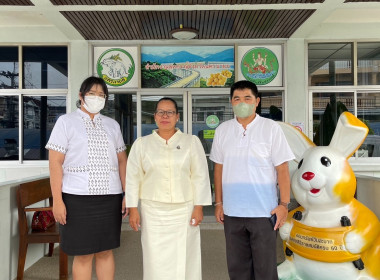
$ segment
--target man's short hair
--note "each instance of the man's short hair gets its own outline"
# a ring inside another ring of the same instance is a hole
[[[231,86],[230,91],[230,95],[231,99],[232,99],[234,91],[238,89],[239,90],[250,89],[255,97],[258,98],[259,96],[258,90],[256,84],[252,82],[246,80],[243,80],[236,82]]]

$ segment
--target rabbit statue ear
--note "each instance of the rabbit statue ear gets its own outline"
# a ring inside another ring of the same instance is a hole
[[[367,126],[361,121],[352,114],[346,111],[341,114],[338,121],[334,134],[329,145],[331,147],[339,151],[348,159],[360,146],[364,141],[367,135],[369,130]]]
[[[301,160],[303,155],[305,151],[311,147],[314,147],[315,145],[309,138],[298,129],[291,125],[283,122],[278,122],[284,133],[288,143],[290,147],[296,158],[295,161],[298,162]]]

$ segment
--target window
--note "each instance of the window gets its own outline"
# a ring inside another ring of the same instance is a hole
[[[23,160],[48,160],[48,151],[44,148],[50,136],[51,132],[58,117],[66,113],[66,97],[58,96],[23,96]]]
[[[380,85],[380,73],[379,69],[380,65],[380,42],[374,43],[357,43],[358,55],[358,85]]]
[[[48,158],[45,146],[55,122],[59,116],[66,113],[66,99],[68,82],[67,46],[11,46],[13,47],[0,47],[0,160],[12,161],[37,160],[47,160]],[[21,65],[23,69],[23,80],[20,79]],[[19,57],[19,53],[24,54]]]
[[[130,148],[137,137],[137,124],[136,95],[132,94],[114,94],[110,93],[109,97],[104,109],[100,113],[111,118],[117,121],[120,125],[120,126],[124,141],[128,148]]]
[[[193,95],[192,98],[192,134],[198,136],[207,155],[210,153],[216,127],[217,127],[222,123],[233,118],[233,113],[229,95]]]
[[[369,132],[367,137],[354,157],[380,157],[380,46],[380,42],[352,42],[348,43],[315,43],[309,44],[308,54],[309,81],[309,86],[313,86],[310,90],[312,97],[313,129],[313,140],[315,144],[324,146],[329,144],[336,127],[337,120],[342,112],[348,111],[355,115],[368,126]],[[357,57],[357,65],[353,66],[351,62],[355,54]],[[354,71],[357,73],[357,79],[352,79]],[[330,86],[328,90],[318,86]],[[348,90],[344,85],[350,85]],[[353,50],[357,51],[356,55]]]
[[[282,121],[283,119],[283,107],[282,92],[261,92],[260,103],[257,109],[257,112],[262,116],[277,121]]]
[[[352,43],[313,43],[308,45],[308,66],[309,86],[330,86],[349,85],[353,85],[353,81],[352,54]]]
[[[11,89],[18,88],[18,79],[19,75],[18,62],[18,47],[0,47],[0,89]]]
[[[0,160],[19,160],[19,96],[0,96]]]
[[[359,156],[364,157],[380,157],[380,90],[376,92],[360,92],[357,94],[358,104],[357,114],[358,118],[364,122],[368,126],[369,130],[367,137],[362,145],[359,150]]]
[[[67,62],[67,47],[42,47],[23,47],[23,69],[24,73],[23,80],[23,88],[28,89],[51,89],[66,88],[68,87],[67,82],[68,71]]]
[[[354,92],[327,92],[322,93],[314,92],[313,95],[313,142],[318,146],[325,146],[329,145],[333,135],[338,120],[341,113],[345,111],[349,111],[350,113],[354,113]]]

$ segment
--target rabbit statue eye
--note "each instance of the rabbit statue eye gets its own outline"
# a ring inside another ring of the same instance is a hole
[[[303,158],[299,163],[298,165],[298,169],[302,166],[303,160]]]
[[[331,163],[330,159],[326,157],[322,157],[321,160],[322,165],[327,166],[325,167],[329,167],[331,164]]]

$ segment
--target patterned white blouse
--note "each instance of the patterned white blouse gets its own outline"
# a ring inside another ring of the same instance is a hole
[[[90,116],[78,108],[76,111],[59,117],[53,129],[48,142],[45,148],[51,150],[57,151],[64,154],[62,192],[71,194],[82,195],[92,195],[117,194],[122,192],[118,163],[117,153],[124,152],[126,148],[121,133],[119,124],[115,120],[97,113],[92,121]]]

